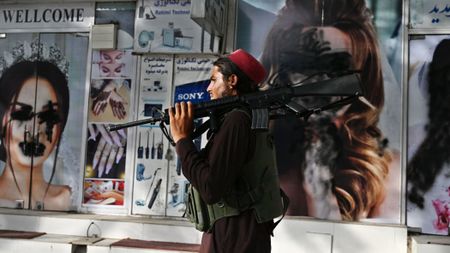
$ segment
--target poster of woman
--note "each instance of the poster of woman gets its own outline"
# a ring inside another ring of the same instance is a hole
[[[394,11],[402,4],[380,0],[376,1],[352,0],[339,1],[327,0],[313,1],[305,0],[265,1],[239,0],[238,26],[244,27],[237,35],[238,46],[258,55],[269,73],[262,87],[269,89],[277,87],[317,82],[350,73],[360,73],[365,99],[335,110],[330,110],[311,116],[308,120],[298,119],[282,119],[274,121],[271,128],[276,143],[277,159],[281,187],[291,199],[288,215],[301,216],[310,216],[323,219],[393,223],[400,223],[401,212],[400,129],[401,88],[392,70],[395,60],[391,51],[385,52],[379,42],[379,34],[375,23],[379,9],[371,10],[371,6],[393,5],[394,15],[402,16]],[[334,102],[334,97],[326,98],[309,97],[295,101],[304,107],[312,108]],[[394,37],[391,41],[395,43],[395,35],[389,34],[388,38]],[[390,33],[397,32],[394,25]],[[389,44],[391,49],[399,44]],[[399,20],[393,20],[395,25]]]
[[[87,39],[68,34],[8,34],[7,39],[0,42],[1,57],[0,62],[0,86],[2,91],[0,95],[1,140],[0,153],[1,160],[0,189],[0,205],[4,207],[12,207],[45,210],[74,210],[79,199],[81,142],[77,141],[81,138],[82,110],[84,87],[84,69],[79,68],[79,64],[86,61],[86,57],[80,56],[80,52],[87,52]],[[78,97],[78,106],[74,105],[73,97]],[[65,50],[73,46],[77,51]],[[59,44],[53,43],[58,40]]]
[[[450,142],[449,128],[450,122],[450,105],[448,101],[450,94],[450,81],[449,74],[450,62],[447,57],[450,52],[450,35],[427,35],[417,39],[410,40],[410,52],[408,102],[408,137],[407,168],[407,225],[416,228],[420,228],[422,233],[448,235],[448,231],[450,215],[450,159],[448,146]]]

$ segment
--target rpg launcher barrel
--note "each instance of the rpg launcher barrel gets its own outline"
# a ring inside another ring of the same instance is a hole
[[[363,94],[359,75],[355,73],[331,79],[315,82],[270,89],[251,93],[239,96],[232,96],[199,103],[194,105],[194,118],[210,117],[210,125],[214,130],[215,120],[219,116],[237,107],[248,107],[252,112],[252,129],[268,129],[269,120],[278,116],[288,115],[292,115],[300,117],[308,117],[312,114],[335,107],[342,106],[350,103]],[[316,96],[328,97],[332,96],[343,97],[339,101],[331,104],[315,108],[306,108],[294,101],[293,98],[300,97],[309,97]],[[149,123],[153,124],[159,122],[169,124],[169,118],[168,109],[167,109],[159,116],[130,122],[109,127],[110,132],[120,129]]]

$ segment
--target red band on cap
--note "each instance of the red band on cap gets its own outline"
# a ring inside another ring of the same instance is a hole
[[[251,55],[242,49],[238,49],[230,54],[228,57],[233,63],[237,65],[238,68],[257,84],[258,84],[263,81],[266,75],[266,72],[264,68],[260,62]]]

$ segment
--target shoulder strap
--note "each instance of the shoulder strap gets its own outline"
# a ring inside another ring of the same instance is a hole
[[[209,129],[213,129],[218,127],[217,124],[217,120],[211,119],[211,116],[210,119],[207,120],[195,129],[191,135],[191,140],[195,139],[200,136],[204,133]],[[231,111],[239,111],[244,113],[250,118],[251,118],[251,114],[244,108],[236,108]]]
[[[196,128],[195,129],[191,135],[191,139],[193,140],[200,136],[210,128],[210,119],[209,119]]]
[[[273,236],[273,231],[276,227],[281,221],[284,218],[288,208],[289,204],[290,201],[288,197],[282,189],[280,187],[280,194],[282,198],[283,210],[283,212],[281,218],[275,222],[274,223],[272,229],[272,234]]]

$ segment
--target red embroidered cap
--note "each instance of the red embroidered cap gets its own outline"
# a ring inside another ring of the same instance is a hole
[[[257,84],[258,84],[263,81],[266,75],[266,72],[264,68],[261,63],[250,54],[242,49],[238,49],[230,54],[228,57],[233,63],[237,65],[238,68]]]

